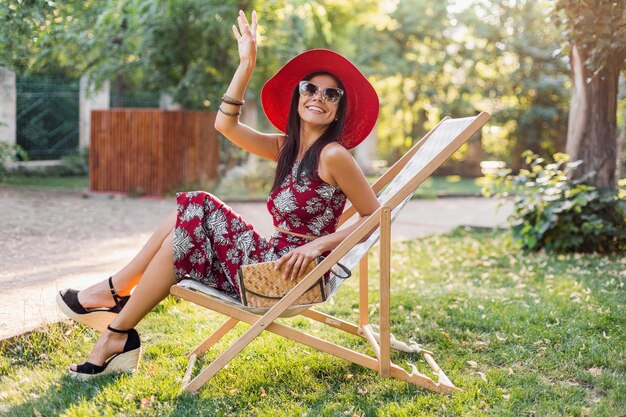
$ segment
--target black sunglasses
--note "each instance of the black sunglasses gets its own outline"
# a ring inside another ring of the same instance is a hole
[[[339,88],[328,87],[321,90],[321,96],[323,101],[327,101],[335,103],[339,101],[345,92]],[[318,86],[308,81],[299,81],[299,92],[301,96],[306,97],[311,97],[315,96],[320,89]]]

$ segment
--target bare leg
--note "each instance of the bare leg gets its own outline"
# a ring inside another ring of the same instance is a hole
[[[147,268],[163,244],[165,240],[175,228],[176,220],[176,211],[173,211],[158,227],[137,255],[124,267],[118,272],[112,276],[113,281],[113,285],[118,295],[123,296],[129,295],[131,290],[135,287],[142,277]],[[107,280],[103,280],[79,292],[78,297],[81,304],[84,308],[112,307],[114,303]]]
[[[155,306],[169,294],[170,287],[176,283],[173,265],[173,238],[174,232],[170,231],[160,247],[149,263],[131,298],[123,309],[111,324],[111,327],[122,330],[127,330],[132,328]],[[106,330],[94,347],[88,361],[97,365],[102,365],[106,359],[115,353],[123,350],[127,335],[115,333]],[[75,370],[77,365],[72,365],[70,369]]]

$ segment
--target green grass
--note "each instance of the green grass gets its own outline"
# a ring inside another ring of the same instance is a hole
[[[414,193],[414,197],[423,198],[433,198],[452,195],[471,196],[480,196],[482,184],[485,180],[485,177],[473,178],[464,178],[453,175],[444,177],[428,177]]]
[[[437,362],[463,391],[451,396],[439,395],[397,380],[380,378],[376,373],[270,334],[261,336],[206,384],[199,394],[181,394],[179,385],[186,366],[185,355],[225,319],[188,303],[168,298],[137,327],[145,344],[141,368],[136,374],[102,378],[85,384],[68,378],[65,366],[86,357],[98,335],[93,330],[69,323],[53,324],[0,346],[0,414],[11,416],[115,416],[126,415],[165,416],[301,416],[482,416],[626,416],[626,315],[626,258],[580,255],[525,254],[512,247],[506,233],[460,229],[450,234],[394,244],[392,287],[392,331],[399,340],[414,339],[436,354]],[[358,320],[357,279],[352,278],[321,310],[354,322]],[[372,354],[361,339],[327,330],[302,318],[285,320],[295,327]],[[198,367],[214,358],[248,327],[241,324],[204,356]],[[429,373],[429,368],[417,355],[393,352],[392,360],[409,370],[408,363],[416,363],[421,372]],[[370,291],[371,313],[376,313],[376,279],[372,279]],[[375,278],[376,266],[372,257],[370,274]]]
[[[89,189],[89,178],[86,176],[77,176],[79,177],[65,176],[61,177],[57,176],[8,176],[0,181],[0,185],[5,185],[32,188],[56,188],[74,191]]]

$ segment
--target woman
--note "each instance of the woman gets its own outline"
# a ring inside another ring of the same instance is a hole
[[[238,118],[245,91],[256,62],[256,39],[257,17],[253,11],[251,25],[241,11],[233,30],[238,43],[240,63],[222,100],[215,123],[216,129],[238,146],[258,156],[278,162],[276,176],[267,204],[277,230],[269,241],[264,238],[220,200],[205,192],[180,193],[177,197],[177,210],[164,221],[135,258],[111,278],[82,291],[66,290],[57,297],[60,307],[70,318],[103,331],[86,363],[70,365],[70,375],[84,379],[114,372],[137,369],[140,355],[140,339],[133,327],[156,305],[169,294],[170,287],[183,278],[196,279],[238,299],[236,272],[241,265],[265,261],[276,261],[276,268],[284,267],[283,279],[295,279],[304,271],[309,262],[334,248],[380,206],[377,199],[348,150],[362,141],[372,129],[378,114],[378,97],[367,79],[345,58],[329,50],[310,50],[295,57],[264,85],[262,92],[262,106],[270,122],[284,134],[262,134],[239,122]],[[359,221],[339,231],[334,230],[348,198],[360,214]]]

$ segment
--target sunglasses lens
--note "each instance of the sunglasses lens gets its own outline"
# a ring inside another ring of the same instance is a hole
[[[328,101],[332,102],[336,102],[341,98],[341,94],[340,90],[333,88],[326,88],[324,92],[325,99]]]
[[[299,84],[299,91],[302,96],[306,97],[310,97],[314,96],[317,92],[318,90],[317,86],[309,82],[304,81]]]

